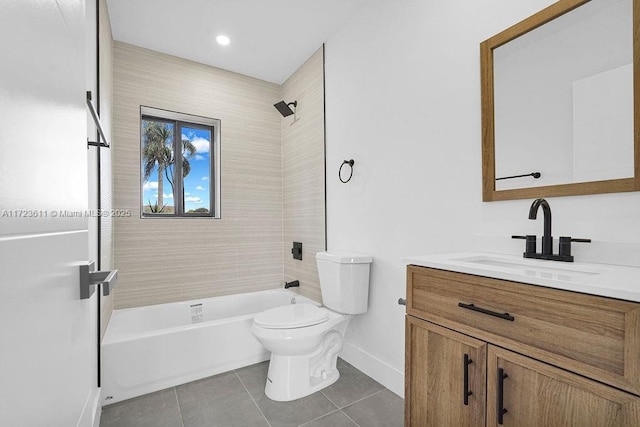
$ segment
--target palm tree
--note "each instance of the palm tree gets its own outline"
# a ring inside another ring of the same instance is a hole
[[[182,177],[183,179],[189,174],[191,167],[189,160],[196,154],[197,150],[191,141],[187,139],[182,139],[181,143],[182,145]],[[173,168],[168,168],[164,170],[168,180],[171,184],[172,190],[174,189],[173,182]],[[182,187],[182,206],[184,210],[185,203],[184,184]],[[175,159],[171,159],[170,163],[172,166],[175,162]]]
[[[157,164],[158,184],[158,197],[156,205],[161,213],[164,208],[163,199],[163,174],[171,167],[173,154],[171,147],[171,141],[173,134],[172,125],[156,121],[144,121],[143,150],[144,174],[144,181],[146,182]],[[173,188],[173,182],[170,182]]]
[[[182,145],[182,178],[185,178],[189,173],[191,168],[189,160],[196,154],[197,150],[191,141],[187,139],[184,139],[181,141]],[[173,189],[174,178],[173,173],[173,167],[169,167],[165,169],[165,175],[170,183]],[[172,156],[168,162],[169,166],[174,166],[175,160]]]

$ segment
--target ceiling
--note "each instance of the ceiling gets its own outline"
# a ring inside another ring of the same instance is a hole
[[[281,84],[334,33],[341,28],[366,0],[107,0],[114,39],[120,41],[217,67],[271,82]],[[219,46],[215,40],[218,34],[226,34],[232,40],[228,46]]]

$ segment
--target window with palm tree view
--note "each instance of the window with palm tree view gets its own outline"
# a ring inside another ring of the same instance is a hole
[[[155,115],[144,115],[144,107],[141,122],[142,217],[191,217],[212,216],[216,217],[216,192],[214,187],[216,166],[214,160],[216,156],[216,137],[219,133],[219,121],[170,112],[160,116],[163,111],[149,108]]]

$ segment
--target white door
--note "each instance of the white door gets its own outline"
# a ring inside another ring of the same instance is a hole
[[[0,426],[90,426],[97,406],[95,297],[81,301],[79,290],[79,265],[88,261],[87,202],[87,166],[85,85],[86,48],[84,0],[23,0],[19,1],[0,1],[0,157]]]

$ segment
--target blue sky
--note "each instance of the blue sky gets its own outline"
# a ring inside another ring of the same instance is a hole
[[[188,159],[191,169],[189,173],[184,179],[185,205],[185,212],[202,207],[209,209],[210,205],[210,164],[211,160],[209,151],[211,135],[210,131],[196,128],[190,128],[186,126],[182,128],[182,139],[188,139],[196,148],[196,154]],[[158,185],[157,166],[151,173],[149,179],[143,184],[143,205],[151,204],[156,204],[158,193]],[[170,206],[174,206],[173,196],[171,193],[171,186],[165,176],[163,183],[163,204]]]

